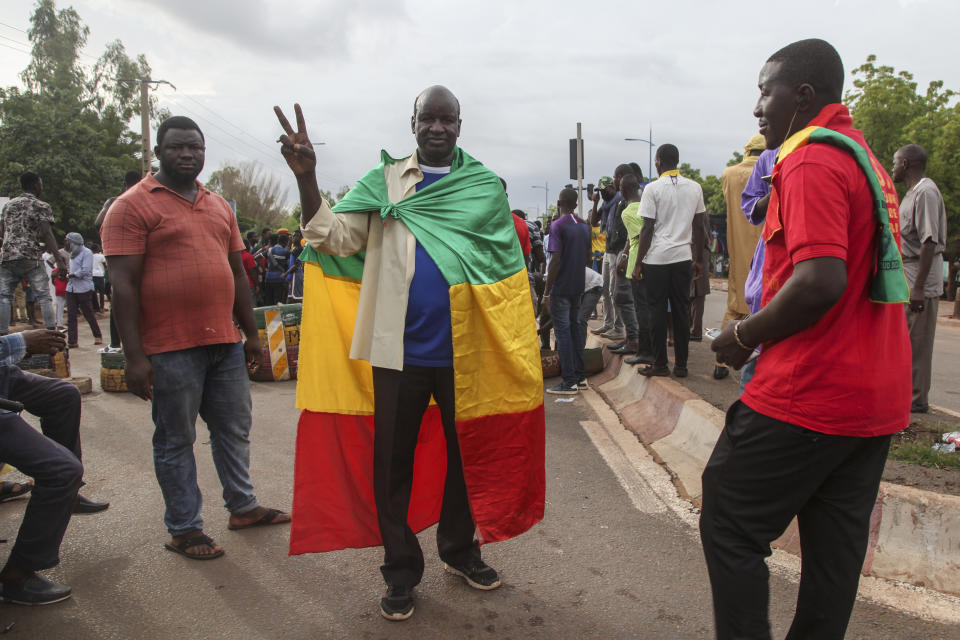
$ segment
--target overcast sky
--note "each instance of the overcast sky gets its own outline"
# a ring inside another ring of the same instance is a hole
[[[461,99],[463,124],[460,146],[508,181],[511,204],[535,214],[544,207],[544,189],[531,186],[549,184],[551,204],[568,178],[568,141],[583,122],[586,181],[593,182],[623,161],[637,160],[647,174],[648,145],[622,138],[645,137],[652,124],[654,143],[676,143],[682,159],[707,174],[719,174],[732,154],[757,130],[752,116],[758,71],[767,57],[781,46],[802,38],[822,37],[836,46],[849,73],[875,52],[880,63],[911,71],[922,86],[937,78],[960,90],[960,3],[955,0],[853,0],[765,1],[582,2],[529,0],[460,2],[433,0],[165,0],[75,0],[72,4],[91,31],[84,61],[91,64],[110,40],[121,39],[130,55],[145,54],[156,77],[177,85],[158,89],[161,105],[197,120],[207,137],[207,162],[201,181],[223,164],[254,160],[281,176],[295,199],[295,184],[276,148],[280,128],[270,108],[279,103],[291,116],[294,101],[303,106],[311,139],[327,143],[318,149],[321,186],[335,191],[376,165],[380,148],[400,157],[416,148],[409,126],[413,99],[424,86],[444,83]],[[0,84],[19,84],[18,74],[28,62],[26,32],[34,4],[27,0],[3,0],[0,13]]]

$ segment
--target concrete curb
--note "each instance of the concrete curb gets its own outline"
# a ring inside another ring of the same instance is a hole
[[[701,475],[724,424],[725,414],[672,379],[640,377],[632,366],[623,364],[620,357],[609,353],[604,349],[605,370],[591,379],[591,384],[619,415],[623,424],[637,435],[669,471],[681,495],[700,507]],[[920,585],[960,597],[960,497],[882,482],[871,521],[871,531],[863,574]],[[795,520],[774,546],[799,556],[799,538]]]

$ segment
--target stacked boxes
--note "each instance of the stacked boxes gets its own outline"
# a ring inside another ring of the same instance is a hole
[[[125,380],[125,357],[123,353],[105,353],[101,354],[101,386],[104,391],[115,392],[124,392],[128,391]]]
[[[69,353],[66,349],[51,356],[47,354],[31,355],[26,357],[16,364],[21,370],[53,372],[56,378],[70,378],[70,370]]]

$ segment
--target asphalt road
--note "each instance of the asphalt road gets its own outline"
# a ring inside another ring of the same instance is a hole
[[[435,552],[433,528],[420,535],[427,559],[424,581],[418,588],[416,616],[404,623],[388,623],[376,613],[383,587],[378,569],[382,551],[373,548],[293,557],[287,555],[288,529],[279,527],[229,533],[206,438],[200,435],[196,447],[207,531],[226,549],[226,557],[208,562],[191,561],[163,550],[162,500],[153,473],[150,444],[152,429],[148,404],[129,395],[95,392],[84,398],[83,438],[86,473],[85,495],[113,502],[105,513],[73,518],[61,551],[62,565],[46,574],[73,587],[74,598],[42,609],[0,604],[0,632],[13,622],[9,637],[90,639],[219,638],[461,638],[713,638],[709,585],[695,528],[695,515],[669,508],[647,486],[663,486],[663,473],[637,444],[630,457],[621,459],[604,449],[604,438],[631,438],[595,395],[560,404],[547,396],[547,507],[545,520],[520,538],[484,547],[484,558],[501,572],[504,586],[493,592],[475,592],[444,572]],[[253,384],[255,418],[251,470],[263,505],[290,507],[296,420],[293,383]],[[847,637],[892,640],[957,638],[956,629],[859,601]],[[784,636],[797,592],[794,581],[776,574],[771,579],[771,612],[775,638]],[[72,351],[74,374],[92,375],[98,391],[99,361],[91,345]],[[0,505],[0,536],[12,542],[24,508],[22,501]],[[636,483],[622,480],[638,472]]]

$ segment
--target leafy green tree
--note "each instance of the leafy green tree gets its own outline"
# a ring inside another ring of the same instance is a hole
[[[93,221],[105,199],[121,190],[124,172],[138,168],[139,136],[128,129],[128,120],[139,111],[139,103],[130,96],[129,89],[105,78],[119,69],[129,70],[136,67],[137,73],[149,75],[149,66],[141,55],[135,62],[129,59],[119,42],[113,43],[92,72],[78,62],[89,32],[73,7],[57,11],[54,0],[38,0],[27,36],[32,44],[31,60],[21,75],[25,88],[11,87],[0,89],[0,193],[19,194],[18,176],[26,170],[37,171],[44,180],[44,199],[52,205],[56,220],[54,228],[60,235],[69,231],[79,231],[87,236],[94,236]]]
[[[895,152],[905,144],[916,143],[924,147],[928,155],[927,174],[939,187],[946,203],[948,235],[947,255],[954,259],[960,252],[960,109],[955,100],[957,92],[951,89],[944,89],[944,82],[937,80],[929,83],[925,92],[920,93],[912,72],[896,70],[890,66],[877,66],[875,55],[870,55],[865,63],[853,71],[853,89],[846,94],[845,102],[851,111],[855,127],[860,129],[880,162],[889,167]]]
[[[712,175],[702,176],[700,170],[693,167],[688,163],[684,162],[678,167],[681,175],[693,180],[700,184],[703,191],[704,201],[708,214],[715,215],[725,216],[726,211],[721,184],[719,177]]]

